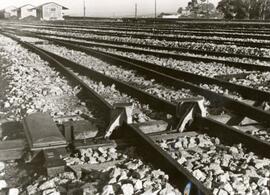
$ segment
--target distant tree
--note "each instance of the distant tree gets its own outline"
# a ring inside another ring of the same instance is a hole
[[[188,6],[185,8],[188,10],[194,15],[197,16],[197,14],[201,14],[206,15],[210,12],[211,12],[216,9],[215,8],[214,4],[210,3],[206,3],[206,0],[190,0],[192,1],[188,2]]]
[[[188,2],[188,6],[185,8],[191,12],[195,12],[195,14],[198,10],[198,1],[196,0],[190,0],[192,1]]]
[[[266,19],[270,19],[270,0],[259,0],[259,8],[260,6],[259,11],[260,9],[259,14],[259,18],[263,20]]]
[[[224,15],[224,18],[229,19],[270,19],[270,0],[222,0],[218,3],[217,10],[221,11]]]
[[[238,19],[244,19],[248,18],[248,9],[247,5],[242,1],[244,0],[235,0],[233,4],[235,13],[235,18]]]
[[[181,14],[183,12],[183,8],[181,7],[179,7],[179,9],[177,11],[178,14]]]
[[[270,0],[268,0],[266,4],[264,12],[265,14],[264,15],[264,19],[268,19],[269,21],[270,17]]]
[[[206,4],[208,3],[203,3],[199,5],[199,11],[201,14],[205,14],[213,12],[215,9],[215,8],[214,4],[210,3]]]
[[[217,10],[221,11],[224,15],[224,18],[227,19],[244,19],[248,17],[248,8],[246,3],[242,0],[222,0],[218,3]]]
[[[233,13],[231,2],[230,0],[222,0],[218,3],[217,7],[217,11],[218,10],[224,14],[224,18],[227,19],[232,19],[234,18]]]

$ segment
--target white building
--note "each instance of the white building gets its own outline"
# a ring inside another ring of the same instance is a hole
[[[178,14],[172,14],[168,15],[163,15],[162,18],[167,19],[176,19],[180,17],[182,15]]]
[[[37,16],[39,19],[44,20],[63,20],[63,10],[67,10],[68,8],[65,7],[54,2],[48,2],[34,8],[32,9],[35,10],[36,10]]]
[[[181,15],[180,14],[172,13],[162,13],[157,17],[167,19],[176,19],[180,17]]]
[[[31,16],[36,17],[36,10],[33,10],[34,6],[30,4],[25,4],[27,5],[24,5],[16,9],[17,11],[17,17],[20,19],[22,19],[26,17]]]

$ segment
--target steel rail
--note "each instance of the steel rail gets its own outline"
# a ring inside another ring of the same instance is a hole
[[[60,21],[54,22],[60,24],[70,23],[74,23],[79,24],[77,23],[86,24],[109,24],[130,25],[134,25],[139,24],[146,25],[153,24],[155,20],[155,25],[165,25],[169,26],[174,25],[174,26],[187,25],[191,26],[198,25],[203,25],[204,28],[207,25],[211,25],[211,27],[221,26],[224,27],[232,27],[236,28],[241,27],[247,28],[248,27],[264,27],[269,26],[268,22],[267,21],[257,20],[235,20],[231,21],[225,20],[221,20],[213,19],[215,20],[203,19],[166,19],[158,18],[154,20],[150,18],[122,18],[121,20],[117,19],[107,18],[100,18],[92,17],[88,18],[72,17],[66,17],[66,21]]]
[[[106,85],[108,85],[115,84],[117,89],[131,96],[138,98],[142,103],[146,103],[150,102],[150,105],[154,108],[160,111],[166,110],[168,114],[169,113],[173,115],[175,114],[174,106],[173,104],[161,99],[159,99],[154,96],[150,95],[142,90],[138,89],[135,87],[130,85],[125,82],[120,81],[111,77],[106,76],[103,74],[94,70],[88,68],[84,66],[71,61],[55,54],[39,48],[29,43],[21,41],[21,40],[15,37],[8,34],[2,32],[2,34],[16,40],[27,47],[32,49],[32,51],[36,52],[40,51],[41,53],[40,54],[42,58],[45,54],[50,56],[51,58],[44,57],[45,60],[49,60],[52,59],[57,60],[57,62],[65,65],[65,67],[71,68],[75,71],[82,75],[86,76],[93,79],[97,81],[101,81]],[[75,76],[74,72],[73,74],[73,78]],[[67,75],[70,76],[71,74]],[[87,87],[90,89],[92,88]]]
[[[230,38],[245,38],[264,40],[270,40],[270,35],[260,33],[256,33],[253,35],[246,33],[240,33],[232,32],[228,33],[216,32],[210,31],[212,32],[207,32],[193,31],[192,29],[186,30],[183,29],[179,30],[162,30],[158,29],[154,30],[148,29],[144,30],[140,29],[127,29],[111,27],[112,28],[101,28],[85,26],[68,26],[54,25],[56,26],[48,25],[33,25],[35,26],[27,25],[19,25],[16,27],[35,28],[48,29],[65,30],[85,32],[95,33],[99,31],[96,30],[101,30],[116,31],[113,33],[119,33],[117,32],[124,31],[119,34],[124,35],[128,32],[150,33],[158,34],[167,35],[170,33],[174,33],[174,35],[186,35],[203,36],[207,36],[211,37],[214,36]]]
[[[181,20],[183,21],[161,19],[162,23],[159,23],[156,19],[154,25],[153,20],[145,19],[123,18],[122,21],[110,20],[112,21],[104,20],[96,20],[96,18],[92,18],[92,20],[84,20],[86,19],[81,20],[78,18],[71,20],[69,19],[65,21],[58,21],[53,23],[56,24],[76,24],[107,26],[117,25],[118,26],[124,26],[128,28],[133,26],[138,27],[138,26],[142,27],[146,27],[147,26],[151,28],[155,27],[159,29],[165,26],[165,27],[176,28],[190,27],[194,28],[195,27],[206,28],[206,27],[210,28],[214,30],[218,27],[224,29],[224,28],[235,29],[252,29],[256,27],[255,31],[259,29],[258,28],[264,29],[268,25],[266,21],[262,22],[263,21],[254,21],[250,22],[242,21],[226,21],[222,20],[218,21],[211,21],[203,20],[205,21],[193,20]],[[146,21],[149,20],[148,22]]]
[[[170,68],[168,68],[151,63],[146,62],[131,58],[122,56],[117,54],[113,54],[105,52],[100,51],[101,53],[110,55],[113,57],[121,59],[125,61],[131,62],[141,67],[150,68],[148,69],[154,70],[160,73],[163,73],[172,77],[190,82],[196,84],[200,84],[205,83],[210,84],[214,84],[230,90],[231,91],[238,92],[243,98],[258,101],[270,101],[270,93],[252,88],[239,85],[228,82],[223,80],[212,78],[191,73],[179,70],[175,70]],[[88,47],[80,46],[86,44],[74,41],[65,41],[57,39],[52,38],[48,38],[48,40],[66,47],[88,53],[89,55],[93,55],[93,49]],[[136,66],[129,66],[129,68],[136,69]],[[170,56],[163,56],[166,57],[172,57]]]
[[[206,195],[213,193],[209,190],[191,174],[186,170],[167,154],[163,151],[160,148],[157,144],[153,144],[153,140],[146,135],[143,139],[143,144],[151,151],[155,151],[155,159],[148,159],[144,152],[139,150],[141,155],[146,159],[151,162],[154,166],[162,169],[170,175],[170,179],[179,189],[183,191],[185,186],[182,185],[182,181],[187,182],[185,183],[192,182],[199,190],[199,191]],[[56,56],[51,53],[44,50],[38,48],[28,43],[22,41],[13,36],[11,36],[3,32],[2,34],[15,40],[23,46],[27,48],[41,56],[41,58],[47,61],[58,70],[60,70],[63,75],[68,76],[69,79],[76,80],[83,88],[85,87],[90,95],[95,98],[99,102],[101,106],[109,109],[113,109],[112,108],[109,103],[102,97],[97,94],[90,88],[71,71],[65,67],[66,64],[62,62],[63,60],[56,58]],[[171,108],[171,103],[164,101],[154,97],[155,96],[148,95],[150,100],[153,99],[162,103],[168,104],[167,108]],[[130,87],[132,90],[136,90],[127,84],[126,87]],[[115,81],[109,78],[108,80],[112,83]],[[140,133],[142,131],[137,129],[136,133]],[[132,127],[127,124],[126,127]],[[103,75],[103,79],[107,76]],[[77,64],[73,64],[74,66],[79,65]],[[144,96],[148,96],[145,93]],[[142,145],[136,145],[138,147]],[[77,70],[79,68],[74,68]],[[120,84],[121,82],[116,84]]]
[[[150,49],[155,50],[164,50],[160,53],[164,53],[164,55],[171,55],[171,57],[178,59],[195,61],[198,59],[204,62],[211,62],[224,63],[228,66],[241,67],[241,66],[249,70],[254,70],[269,71],[270,67],[266,66],[258,65],[247,63],[239,62],[235,62],[228,60],[212,59],[214,58],[204,57],[186,56],[182,54],[173,54],[168,51],[172,51],[192,53],[200,55],[207,55],[221,57],[245,58],[250,59],[266,61],[270,61],[270,57],[257,56],[253,55],[246,55],[240,54],[226,53],[211,51],[206,51],[194,49],[188,49],[176,47],[170,47],[153,45],[137,43],[132,43],[123,41],[105,40],[93,38],[89,38],[79,37],[67,35],[56,35],[48,33],[40,33],[20,32],[16,31],[26,36],[54,36],[66,38],[71,38],[88,41],[94,43],[80,43],[86,45],[88,44],[93,46],[102,47],[109,47],[117,49],[122,49],[133,51],[138,51],[140,47],[144,50]],[[130,48],[122,46],[119,45],[126,45],[132,47],[139,47],[137,48]],[[110,43],[112,45],[106,45]],[[163,52],[165,50],[169,52]],[[152,52],[148,50],[149,53]]]
[[[229,29],[202,29],[194,28],[196,29],[190,28],[183,28],[179,29],[171,28],[161,28],[155,29],[147,27],[142,26],[139,28],[135,26],[123,27],[115,27],[115,25],[105,26],[97,26],[93,25],[89,26],[81,25],[73,25],[69,24],[69,25],[48,24],[29,24],[13,23],[9,23],[9,25],[14,26],[14,25],[24,27],[31,27],[31,25],[34,27],[38,26],[41,27],[54,27],[59,28],[57,27],[64,28],[76,28],[80,29],[81,28],[85,29],[108,30],[122,31],[141,32],[150,32],[171,33],[175,33],[185,31],[189,32],[190,31],[194,31],[192,32],[207,34],[211,33],[215,34],[226,33],[238,33],[242,34],[247,33],[251,33],[264,35],[268,35],[267,38],[270,33],[270,29],[245,29],[241,28]]]
[[[137,68],[147,75],[151,76],[156,79],[163,83],[166,83],[167,85],[176,87],[178,89],[185,88],[189,89],[193,92],[201,95],[205,97],[219,106],[222,106],[236,114],[240,116],[245,116],[262,123],[266,124],[270,124],[270,113],[238,101],[234,100],[230,98],[202,88],[196,85],[183,81],[156,71],[150,70],[149,69],[137,66]],[[117,65],[121,64],[123,65],[132,64],[132,66],[136,66],[136,65],[127,61],[116,58],[111,56],[111,54],[105,54],[102,52],[98,52],[92,49],[91,55],[102,59],[110,63]],[[171,110],[169,109],[164,109],[164,104],[160,104],[154,101],[158,107],[164,110]],[[140,101],[146,100],[140,96]],[[136,96],[136,92],[130,95]],[[129,88],[126,88],[127,92],[129,91]],[[120,81],[115,80],[116,83]],[[84,69],[88,69],[85,66]],[[66,60],[65,58],[61,60]]]
[[[219,44],[231,45],[233,43],[234,45],[241,46],[250,46],[260,48],[270,48],[270,44],[269,43],[261,42],[255,42],[236,40],[220,40],[211,38],[195,37],[178,37],[165,35],[149,34],[151,35],[143,34],[135,34],[126,32],[125,34],[120,34],[116,32],[104,32],[92,31],[91,33],[96,35],[111,36],[116,36],[133,38],[144,39],[154,39],[158,40],[175,41],[181,42],[194,41],[198,41],[203,43],[206,42],[210,43],[208,42]],[[68,29],[62,29],[58,28],[57,31],[64,31],[64,32]],[[77,32],[81,32],[83,31],[75,30],[71,30],[71,28],[69,31]],[[41,29],[46,29],[45,26]],[[83,32],[87,34],[87,31]],[[51,29],[52,28],[47,28],[47,29]]]
[[[216,102],[219,106],[223,106],[233,112],[241,116],[245,115],[246,116],[259,122],[265,123],[269,123],[270,113],[257,108],[238,101],[234,100],[230,98],[216,93],[198,86],[178,79],[172,76],[162,73],[163,68],[156,66],[155,70],[145,67],[144,64],[140,65],[134,63],[129,60],[124,60],[120,58],[107,53],[98,51],[88,48],[82,48],[82,46],[77,46],[70,44],[62,42],[56,42],[61,45],[70,47],[74,49],[81,49],[81,51],[87,52],[93,56],[103,60],[111,64],[118,65],[126,66],[130,68],[135,68],[142,73],[150,76],[161,82],[174,87],[178,89],[185,88],[189,89],[193,92],[202,95],[208,99],[212,102]],[[259,95],[258,97],[260,99]],[[157,69],[162,69],[160,70]]]
[[[266,150],[265,146],[270,146],[268,142],[262,142],[256,138],[254,139],[250,136],[240,131],[210,119],[197,116],[195,119],[194,126],[200,129],[202,132],[214,137],[218,137],[219,138],[226,143],[237,144],[241,143],[250,151],[254,151],[258,154],[269,157],[269,150]],[[169,154],[164,151],[159,147],[153,147],[157,145],[153,140],[133,125],[129,125],[125,123],[122,127],[123,131],[124,132],[135,138],[138,146],[142,146],[140,152],[145,154],[148,160],[156,159],[156,164],[161,165],[164,170],[172,175],[177,174],[178,170],[183,173],[187,178],[191,178],[191,173],[189,172],[181,166],[177,165],[178,164]],[[189,180],[185,180],[185,177],[181,180],[186,182],[182,183],[182,190],[184,188],[183,184],[187,184]],[[191,182],[197,186],[200,186],[200,183],[197,183],[197,180],[191,180]],[[201,187],[197,188],[205,194],[209,194],[207,191],[203,191]],[[173,168],[167,165],[168,162],[175,165]],[[172,180],[176,184],[180,182],[177,180]],[[162,157],[157,160],[157,156]]]
[[[270,25],[268,21],[266,20],[262,21],[262,20],[251,21],[253,20],[246,21],[242,20],[232,20],[230,21],[221,19],[221,20],[212,19],[214,20],[205,19],[207,20],[202,19],[198,20],[199,19],[181,19],[183,18],[177,19],[169,19],[157,18],[159,19],[153,18],[141,18],[137,19],[133,18],[122,18],[123,22],[123,24],[140,24],[147,25],[151,24],[160,25],[165,25],[169,26],[173,25],[177,27],[181,27],[181,25],[187,25],[193,27],[193,26],[200,27],[205,27],[209,26],[214,27],[218,27],[218,26],[223,28],[232,27],[238,27],[236,28],[242,27],[246,28],[247,27],[269,27]]]
[[[252,119],[262,123],[270,124],[270,113],[260,109],[232,99],[228,97],[221,95],[206,89],[204,89],[196,85],[183,81],[167,75],[144,67],[137,66],[137,69],[140,70],[147,75],[151,76],[156,79],[163,83],[167,84],[167,85],[176,87],[178,89],[185,88],[189,89],[193,92],[201,95],[220,106],[223,106],[234,113],[241,116],[246,116]],[[114,57],[110,54],[106,54],[103,52],[101,52],[87,48],[90,51],[92,51],[91,54],[92,55],[110,63],[121,65],[125,65],[129,64],[135,67],[136,65],[127,61]],[[153,100],[153,104],[155,102],[156,106],[162,110],[170,110],[170,108],[164,109],[164,104],[160,104],[156,101]],[[63,63],[65,64],[69,61],[63,58],[60,58],[62,60],[67,62]],[[139,96],[140,101],[145,101],[145,99]],[[85,69],[87,73],[88,68],[83,67],[79,70]],[[137,93],[132,93],[131,96],[136,96]],[[125,92],[130,92],[128,87]],[[119,83],[116,79],[114,82]],[[84,74],[84,70],[80,73]],[[146,93],[142,91],[141,93]],[[58,55],[52,54],[56,56]],[[77,65],[77,69],[79,69],[78,67]],[[67,43],[64,44],[67,45]]]
[[[268,43],[261,42],[261,43],[250,42],[246,42],[238,40],[224,40],[210,39],[206,39],[198,37],[186,37],[188,38],[177,37],[167,36],[163,34],[164,35],[154,35],[156,34],[150,35],[144,35],[128,34],[126,31],[126,34],[120,34],[116,32],[102,32],[92,31],[91,33],[98,35],[106,35],[117,36],[137,38],[141,39],[148,38],[160,40],[173,41],[185,42],[186,41],[203,41],[201,42],[209,41],[216,44],[223,44],[227,45],[232,43],[239,46],[250,46],[260,48],[268,48],[270,47]],[[240,36],[242,36],[242,38],[254,38],[254,35],[245,35],[238,35]],[[81,31],[75,30],[70,29],[70,31],[78,32],[82,32]],[[47,27],[42,27],[40,28],[47,29],[51,29],[53,28]],[[230,35],[224,35],[224,37],[232,36],[232,34],[228,34]],[[261,38],[262,36],[263,35],[258,35],[257,38]],[[192,34],[190,33],[192,32],[187,32],[188,35]],[[64,31],[67,29],[63,29],[60,31]],[[206,33],[207,35],[210,33]],[[268,40],[269,39],[264,39],[266,40]],[[60,28],[56,29],[59,30],[59,29]],[[235,35],[235,36],[239,36],[237,35]],[[262,40],[264,40],[263,39],[259,39]]]
[[[247,33],[265,34],[269,34],[270,33],[270,29],[262,28],[264,29],[252,28],[234,28],[226,29],[208,28],[210,29],[204,28],[190,28],[186,27],[176,28],[169,28],[165,26],[165,28],[161,26],[158,26],[158,28],[154,29],[150,26],[141,25],[141,26],[136,25],[136,24],[132,26],[127,26],[117,27],[115,26],[121,26],[120,23],[113,23],[109,25],[105,25],[101,23],[93,24],[92,22],[91,26],[87,25],[89,26],[74,24],[70,23],[66,24],[62,24],[52,23],[54,24],[48,23],[43,24],[37,23],[39,24],[33,23],[23,25],[20,23],[12,22],[8,22],[9,25],[17,25],[28,26],[26,25],[40,26],[63,27],[67,27],[93,29],[98,29],[113,30],[111,29],[119,30],[123,30],[135,32],[176,32],[180,29],[186,31],[205,32],[203,33],[210,32],[214,32],[212,31],[219,33],[226,32]]]
[[[169,113],[173,115],[175,114],[176,105],[165,100],[163,100],[147,93],[128,84],[106,76],[103,74],[90,69],[86,67],[66,59],[55,54],[44,50],[42,49],[37,49],[45,53],[55,59],[59,62],[70,68],[74,69],[75,71],[79,71],[80,74],[86,75],[99,81],[104,81],[104,83],[110,84],[114,83],[119,89],[120,90],[139,99],[143,100],[147,103],[154,106],[157,109],[161,107],[163,107],[160,109]],[[93,51],[93,55],[95,53],[108,59],[113,60],[117,60],[117,63],[118,62],[122,61],[108,55]],[[183,82],[173,78],[166,75],[160,79],[168,78],[168,83],[175,82],[175,83],[179,82]],[[242,104],[242,103],[241,102],[237,102],[226,97],[222,96],[220,97],[226,98],[222,100],[225,101],[227,99],[238,104]],[[38,48],[28,43],[23,42],[24,44],[31,45],[31,47],[36,48]],[[248,106],[244,104],[242,105],[244,105],[248,108],[245,109],[251,108],[251,106]],[[152,71],[154,75],[155,74],[159,74],[154,71]],[[187,83],[188,86],[192,86],[191,84]],[[238,109],[233,109],[231,110],[235,111]],[[221,95],[213,93],[216,95],[220,96]],[[124,61],[123,63],[129,63],[125,61]],[[162,74],[159,73],[161,77]],[[269,116],[269,113],[266,114]],[[208,90],[205,91],[209,92]],[[184,81],[183,84],[185,83]],[[129,89],[128,91],[126,90]],[[257,109],[253,110],[254,111]]]
[[[239,62],[235,62],[227,60],[214,59],[207,57],[203,57],[187,56],[183,54],[176,54],[168,52],[160,51],[153,51],[145,49],[136,48],[119,46],[115,41],[115,45],[105,44],[99,43],[83,42],[68,40],[63,40],[54,38],[44,37],[36,35],[33,35],[40,39],[55,40],[64,41],[68,43],[71,43],[79,45],[88,46],[94,46],[98,47],[116,49],[120,51],[137,53],[141,54],[158,56],[159,57],[171,58],[179,60],[199,61],[206,62],[213,62],[225,64],[226,66],[240,68],[253,71],[270,71],[270,66],[257,65],[248,63]],[[270,62],[270,58],[265,58],[268,59]],[[167,47],[161,47],[164,49]],[[222,55],[222,53],[219,54]],[[149,46],[144,46],[147,47]],[[249,56],[244,56],[247,57]]]
[[[79,94],[79,98],[84,100],[82,97],[85,95],[89,96],[95,100],[100,106],[100,108],[104,113],[105,118],[107,125],[109,122],[110,118],[110,114],[113,108],[110,104],[103,100],[103,99],[99,94],[94,91],[79,78],[71,71],[66,68],[61,62],[54,58],[53,58],[45,52],[40,50],[41,49],[36,48],[25,42],[23,42],[18,38],[9,34],[2,32],[1,33],[1,34],[12,39],[16,41],[35,53],[37,53],[40,57],[46,61],[50,62],[51,66],[53,63],[53,67],[57,70],[61,72],[65,77],[68,77],[73,84],[81,86],[83,92]]]
[[[137,146],[144,146],[142,150],[139,150],[144,157],[152,162],[156,166],[160,167],[170,174],[171,180],[183,190],[183,184],[178,181],[190,181],[204,194],[213,194],[207,189],[199,182],[188,172],[159,147],[146,135],[132,125],[124,124],[122,127],[137,139]],[[202,127],[204,127],[203,130],[208,130],[214,135],[222,138],[223,135],[227,136],[226,139],[230,139],[235,143],[239,143],[239,141],[242,141],[248,149],[262,155],[269,157],[270,153],[265,153],[265,151],[269,151],[270,147],[270,143],[262,141],[252,136],[246,134],[241,131],[207,118],[203,118],[197,115],[195,121],[202,120],[205,122]],[[88,69],[80,65],[65,59],[45,50],[39,49],[31,44],[24,42],[20,41],[19,43],[26,47],[47,58],[49,57],[51,63],[57,62],[57,65],[62,64],[76,71],[81,69],[80,73],[82,72],[86,73],[88,71],[88,76],[92,74],[99,74],[96,72]],[[162,104],[166,104],[165,108],[171,108],[172,110],[176,110],[177,105],[171,103],[160,99],[147,93],[143,93],[144,99],[147,99],[149,104],[151,104],[153,100],[158,101]],[[142,91],[132,87],[124,84],[128,87],[138,95]],[[100,79],[110,80],[113,82],[115,82],[103,74],[99,75]],[[153,159],[148,159],[151,155],[156,157]],[[217,132],[215,128],[221,128]],[[120,82],[115,83],[118,87]],[[210,122],[211,125],[206,125]],[[61,68],[64,70],[69,70],[65,68],[65,69]],[[120,86],[121,89],[121,83]]]
[[[250,151],[254,150],[254,145],[257,145],[258,148],[256,150],[260,155],[265,156],[265,155],[269,157],[270,155],[269,151],[264,148],[263,148],[265,144],[267,145],[270,143],[268,142],[260,139],[251,135],[244,133],[240,130],[228,126],[209,118],[204,118],[198,115],[197,115],[194,120],[194,121],[193,125],[201,131],[201,133],[205,133],[211,136],[216,136],[223,139],[220,140],[227,142],[225,143],[235,144],[240,143],[244,144],[246,148]],[[257,144],[260,143],[259,145]]]
[[[158,72],[157,71],[137,66],[138,70],[139,70],[163,83],[176,87],[177,89],[184,88],[189,89],[195,93],[200,94],[204,96],[214,102],[216,102],[221,106],[223,106],[229,110],[241,116],[245,116],[260,122],[265,123],[269,125],[270,113],[261,110],[230,98],[213,92],[202,88],[195,85],[175,78]],[[95,71],[66,59],[50,52],[43,50],[41,51],[48,53],[56,59],[64,64],[69,67],[77,71],[81,74],[85,75],[85,74],[105,83],[115,83],[118,88],[129,95],[134,96],[140,100],[140,101],[148,103],[154,107],[159,110],[165,110],[169,113],[175,115],[174,105],[164,100],[157,99],[155,96],[150,95],[142,90],[136,88],[127,84],[127,83],[119,81],[110,77],[106,77],[101,73]],[[113,64],[121,64],[119,65],[129,64],[135,67],[137,65],[123,60],[104,53],[93,50],[91,54],[95,57],[101,58],[105,61],[109,62]]]

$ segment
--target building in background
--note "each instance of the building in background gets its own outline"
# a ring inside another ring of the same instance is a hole
[[[27,5],[24,5],[16,9],[17,13],[17,15],[18,19],[22,19],[30,16],[36,17],[36,10],[32,9],[34,8],[34,6],[30,4],[25,4]]]
[[[63,10],[67,10],[68,8],[65,7],[56,3],[52,2],[48,2],[34,8],[31,10],[35,10],[37,14],[37,18],[39,18],[41,20],[63,20]]]
[[[180,17],[181,15],[177,13],[162,13],[158,15],[159,18],[170,19],[176,19]]]
[[[0,11],[0,18],[4,18],[7,19],[13,17],[17,17],[17,13],[16,8],[15,6],[10,6],[5,8],[1,10]]]

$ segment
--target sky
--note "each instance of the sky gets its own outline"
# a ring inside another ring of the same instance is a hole
[[[146,16],[150,15],[154,13],[154,4],[155,0],[85,0],[86,8],[86,16],[109,17],[129,16],[133,16],[135,8],[135,3],[137,3],[138,11],[138,16]],[[25,4],[31,4],[35,6],[39,5],[43,3],[52,1],[62,5],[70,9],[64,13],[67,15],[83,16],[83,0],[0,0],[0,9],[7,7],[12,5],[18,7]],[[171,13],[175,13],[179,7],[186,7],[189,0],[156,0],[157,4],[157,13],[166,12]],[[208,1],[216,5],[219,0],[210,0]]]

